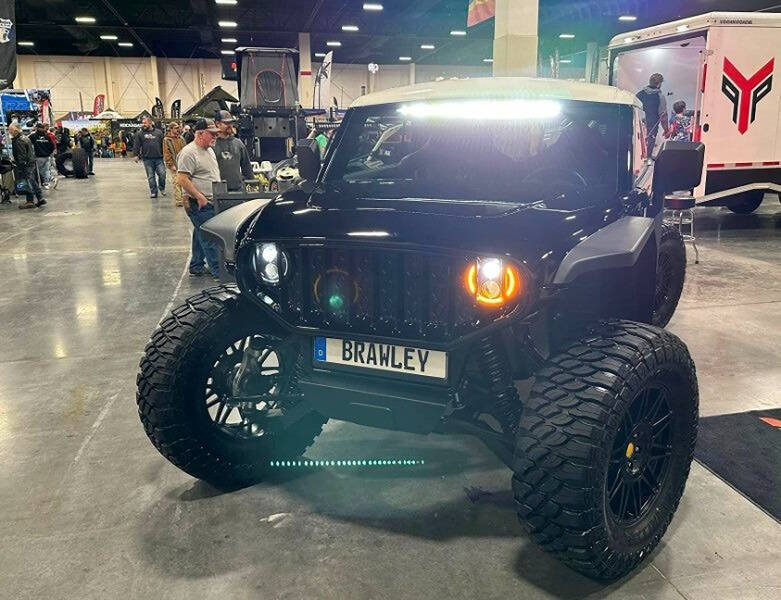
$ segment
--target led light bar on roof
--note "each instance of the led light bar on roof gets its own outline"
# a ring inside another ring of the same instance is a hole
[[[553,118],[561,114],[561,104],[555,100],[539,99],[520,99],[506,100],[478,100],[418,102],[403,105],[398,111],[402,115],[414,118],[437,119],[459,119],[476,121],[483,120],[513,120]]]

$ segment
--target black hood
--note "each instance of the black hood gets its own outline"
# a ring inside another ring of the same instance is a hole
[[[355,198],[347,200],[322,191],[310,194],[295,188],[265,207],[247,231],[249,241],[280,240],[304,240],[315,243],[344,242],[412,248],[434,248],[475,253],[506,255],[523,262],[533,269],[543,260],[560,257],[585,237],[612,219],[602,210],[591,209],[569,210],[554,209],[541,202],[529,204],[458,200]]]

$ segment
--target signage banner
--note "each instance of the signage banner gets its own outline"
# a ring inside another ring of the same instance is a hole
[[[95,96],[93,106],[93,116],[96,116],[105,110],[105,95],[101,94]]]
[[[17,64],[16,43],[17,39],[15,17],[15,0],[0,0],[0,89],[11,88],[16,77],[17,69]]]
[[[495,17],[496,9],[496,5],[495,0],[470,0],[468,10],[467,26],[471,27],[491,18]]]
[[[322,109],[330,107],[332,101],[331,96],[331,75],[333,55],[333,51],[329,51],[325,56],[315,78],[315,84],[313,102],[313,108]]]
[[[172,103],[171,110],[171,119],[179,119],[181,116],[181,99],[177,99]]]

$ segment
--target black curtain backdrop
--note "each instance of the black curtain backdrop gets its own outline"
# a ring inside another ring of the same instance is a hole
[[[14,0],[0,0],[0,89],[11,88],[16,77],[17,67],[16,40],[15,4]]]

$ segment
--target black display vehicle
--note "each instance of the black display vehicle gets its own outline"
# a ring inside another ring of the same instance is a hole
[[[597,579],[613,580],[631,571],[655,548],[674,515],[688,475],[698,424],[698,388],[694,365],[682,340],[650,323],[667,321],[678,303],[686,253],[677,231],[664,228],[660,209],[666,194],[697,187],[702,169],[702,144],[668,141],[650,172],[639,172],[639,108],[630,94],[592,84],[500,78],[426,84],[364,96],[348,111],[322,162],[314,142],[302,141],[297,148],[303,183],[272,200],[251,201],[217,215],[203,227],[224,244],[226,260],[239,283],[208,289],[175,308],[151,337],[138,374],[138,411],[150,440],[167,459],[193,476],[222,486],[260,480],[279,461],[297,460],[314,441],[329,418],[414,433],[469,433],[479,436],[511,467],[515,508],[535,541],[573,568]]]

